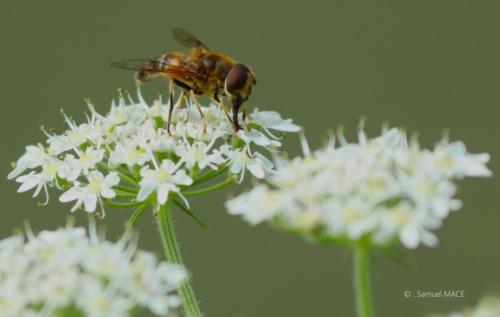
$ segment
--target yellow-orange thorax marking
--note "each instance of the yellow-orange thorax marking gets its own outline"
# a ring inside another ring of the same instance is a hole
[[[237,61],[226,55],[217,52],[200,49],[195,49],[187,53],[179,52],[171,52],[160,57],[159,60],[167,58],[176,62],[164,63],[164,76],[174,79],[188,86],[197,94],[203,94],[212,95],[217,92],[220,95],[225,95],[224,88],[224,80],[231,67],[237,63]]]

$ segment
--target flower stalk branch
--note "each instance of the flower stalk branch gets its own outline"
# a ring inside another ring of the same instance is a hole
[[[192,184],[191,187],[201,184],[207,181],[212,179],[228,170],[229,166],[227,164],[222,167],[218,169],[210,171],[199,177],[194,179]]]
[[[107,199],[103,202],[107,205],[117,208],[132,208],[144,205],[147,203],[143,201],[121,202],[118,202],[113,200]]]
[[[125,224],[125,228],[127,232],[128,231],[132,230],[134,226],[139,219],[145,211],[149,205],[145,204],[144,205],[140,205],[133,213],[130,217]]]
[[[183,195],[187,197],[190,196],[195,196],[202,195],[214,192],[224,188],[231,185],[235,183],[237,181],[232,177],[228,177],[226,180],[220,183],[202,189],[183,192]]]

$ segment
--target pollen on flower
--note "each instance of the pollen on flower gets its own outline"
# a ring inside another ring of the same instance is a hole
[[[54,163],[49,163],[43,167],[43,173],[47,175],[48,177],[55,178],[59,170],[60,165],[56,162],[52,162]]]
[[[390,213],[393,218],[395,222],[397,227],[401,227],[407,223],[409,221],[410,217],[410,211],[399,206],[394,208],[390,211]]]
[[[345,210],[345,217],[348,223],[348,224],[353,223],[357,221],[363,217],[363,214],[360,209],[352,208],[352,207]]]
[[[442,140],[431,150],[421,148],[415,141],[409,142],[404,131],[395,128],[384,130],[379,137],[368,139],[363,130],[359,132],[359,142],[348,143],[341,132],[332,138],[324,148],[311,152],[304,137],[301,137],[305,155],[291,160],[278,159],[276,171],[266,177],[264,183],[228,201],[226,206],[230,214],[239,215],[253,225],[267,220],[279,228],[290,229],[316,241],[324,242],[366,239],[373,244],[385,245],[399,239],[402,245],[408,248],[414,248],[421,244],[434,247],[438,241],[432,230],[439,228],[450,212],[459,208],[462,204],[455,197],[457,180],[467,177],[492,176],[486,164],[489,160],[489,154],[471,154],[467,152],[463,143]],[[340,146],[334,146],[336,138]]]
[[[260,179],[273,170],[274,166],[269,157],[281,150],[281,134],[300,130],[290,119],[283,119],[277,112],[267,111],[261,112],[256,109],[244,121],[241,114],[241,120],[246,129],[233,136],[232,123],[216,103],[200,107],[207,121],[207,130],[203,129],[202,119],[192,100],[178,98],[171,117],[170,134],[166,126],[170,104],[157,99],[150,107],[138,91],[138,102],[121,94],[117,101],[113,101],[107,115],[100,114],[92,104],[88,104],[90,113],[85,122],[79,124],[64,114],[68,129],[60,134],[44,131],[47,138],[46,143],[28,146],[8,177],[20,183],[19,193],[33,189],[36,197],[43,189],[47,196],[49,186],[64,191],[58,199],[63,202],[75,201],[72,211],[83,209],[88,212],[95,212],[99,205],[104,213],[103,206],[116,199],[121,204],[129,202],[140,202],[163,205],[172,197],[188,202],[182,193],[197,179],[203,179],[207,173],[220,170],[239,175],[240,182],[247,171]]]
[[[90,192],[95,194],[99,193],[102,187],[104,179],[103,178],[101,174],[100,176],[89,178],[89,183],[88,185]]]
[[[159,169],[154,172],[154,178],[156,182],[160,183],[164,183],[170,181],[172,177],[172,174],[162,169]]]

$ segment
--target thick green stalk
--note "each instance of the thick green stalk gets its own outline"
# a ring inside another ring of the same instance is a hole
[[[354,247],[354,279],[357,311],[358,317],[374,317],[371,289],[371,280],[370,276],[371,272],[371,259],[370,246],[363,241],[359,241]]]
[[[172,218],[171,208],[166,203],[158,210],[156,218],[166,258],[171,262],[178,264],[183,265],[181,254],[175,234]],[[183,306],[186,317],[201,317],[202,314],[192,288],[189,279],[180,288],[180,294],[183,299]]]

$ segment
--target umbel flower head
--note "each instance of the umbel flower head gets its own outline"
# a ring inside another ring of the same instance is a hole
[[[18,193],[34,189],[34,197],[44,190],[48,199],[48,187],[55,187],[64,192],[58,199],[63,202],[74,202],[73,211],[82,208],[88,212],[94,212],[98,204],[120,200],[148,203],[162,205],[171,199],[187,202],[184,194],[192,187],[200,184],[228,170],[231,179],[240,182],[247,171],[257,178],[262,178],[273,169],[273,164],[266,156],[282,147],[278,133],[299,131],[290,119],[285,120],[276,112],[255,110],[247,116],[246,128],[233,136],[231,124],[223,110],[214,103],[201,108],[207,125],[205,130],[195,104],[189,99],[181,97],[176,101],[171,120],[171,134],[166,129],[169,105],[158,100],[150,107],[138,92],[138,102],[120,95],[118,103],[113,102],[109,113],[101,115],[89,104],[90,112],[85,123],[78,124],[65,115],[69,129],[61,134],[46,133],[47,142],[27,146],[25,154],[20,157],[8,177],[20,183]]]
[[[461,202],[454,197],[456,190],[455,181],[466,176],[491,176],[486,164],[489,160],[489,154],[469,154],[462,142],[453,142],[443,139],[431,150],[421,148],[415,138],[409,143],[405,132],[396,128],[383,131],[381,135],[369,140],[361,127],[358,143],[350,143],[338,132],[337,139],[340,145],[335,147],[335,137],[323,148],[310,153],[304,140],[305,157],[299,157],[290,161],[280,160],[278,170],[267,178],[265,183],[225,203],[231,215],[240,215],[251,224],[269,221],[280,228],[292,231],[313,239],[325,242],[346,242],[367,239],[373,244],[384,245],[397,239],[407,248],[415,248],[421,243],[433,247],[438,240],[432,231],[440,227],[449,212],[461,208]]]
[[[95,232],[95,227],[91,226],[88,236],[84,228],[68,227],[54,231],[43,231],[35,236],[28,230],[26,239],[20,235],[7,238],[0,241],[0,317],[12,317],[22,316],[37,317],[54,316],[117,317],[136,316],[142,312],[149,311],[156,316],[165,316],[174,312],[181,303],[177,290],[186,279],[186,272],[183,267],[165,262],[158,262],[153,253],[136,250],[136,240],[129,236],[114,243],[105,240]]]
[[[428,317],[495,317],[500,316],[500,299],[493,297],[486,297],[480,301],[480,302],[476,307],[472,308],[466,308],[461,311],[458,311],[445,314],[433,314]]]

